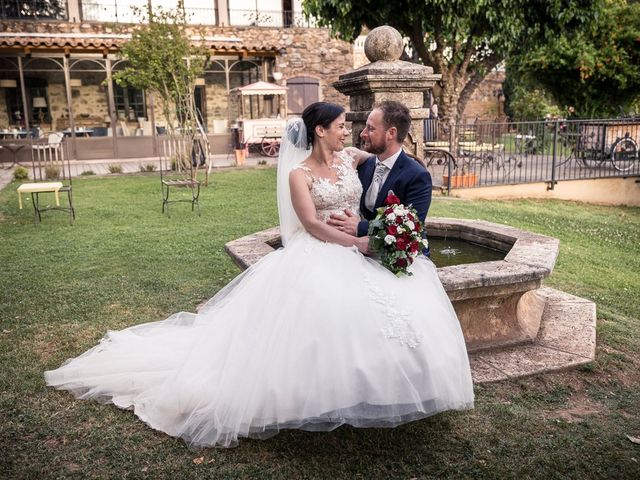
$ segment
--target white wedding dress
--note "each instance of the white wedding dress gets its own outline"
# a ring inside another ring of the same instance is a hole
[[[47,385],[70,391],[79,398],[111,402],[122,408],[132,408],[136,415],[153,428],[200,446],[234,446],[240,437],[267,438],[282,429],[330,430],[345,424],[361,427],[391,427],[450,409],[472,408],[474,396],[467,354],[459,322],[430,260],[422,257],[411,266],[412,276],[399,278],[357,250],[321,241],[301,230],[280,249],[264,257],[214,296],[198,314],[178,313],[165,320],[108,332],[98,345],[55,370],[44,373]],[[347,208],[357,211],[362,188],[349,157],[343,154],[343,163],[337,167],[339,182],[313,178],[311,193],[321,219]]]

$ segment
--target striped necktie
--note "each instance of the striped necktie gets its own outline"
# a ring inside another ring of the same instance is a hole
[[[383,177],[386,169],[386,165],[378,160],[377,161],[376,166],[371,184],[366,194],[365,199],[365,206],[368,210],[373,211],[375,206],[375,202],[379,192],[382,182]]]

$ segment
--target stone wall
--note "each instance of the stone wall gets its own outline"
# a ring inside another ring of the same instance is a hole
[[[490,73],[478,87],[467,104],[463,113],[464,118],[471,122],[476,118],[500,118],[504,116],[504,97],[502,94],[502,87],[505,77],[505,73],[502,69]]]

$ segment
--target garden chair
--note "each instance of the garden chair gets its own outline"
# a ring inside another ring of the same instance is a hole
[[[191,203],[192,212],[197,207],[198,216],[200,214],[199,201],[200,183],[197,179],[197,169],[201,166],[200,161],[199,139],[186,136],[172,136],[158,137],[160,157],[160,170],[161,185],[163,197],[162,212],[169,216],[169,207],[170,203],[186,202]],[[170,194],[176,189],[185,189],[190,192],[190,196],[184,196],[170,199]]]
[[[22,209],[22,194],[31,194],[34,211],[34,219],[35,223],[41,222],[41,212],[48,210],[59,210],[68,212],[70,217],[70,223],[73,224],[75,217],[75,210],[73,206],[72,185],[69,157],[66,153],[66,144],[63,140],[65,136],[60,132],[55,132],[48,135],[46,144],[36,143],[32,144],[32,182],[24,183],[18,187],[19,204]],[[40,206],[40,194],[51,194],[55,195],[55,206],[48,205]],[[60,193],[67,193],[67,206],[60,206]]]

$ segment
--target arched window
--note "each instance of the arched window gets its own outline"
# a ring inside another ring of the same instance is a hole
[[[288,94],[288,111],[290,115],[300,115],[306,106],[319,100],[319,95],[320,91],[319,86],[319,81],[312,77],[301,76],[297,77],[293,77],[287,80]]]

